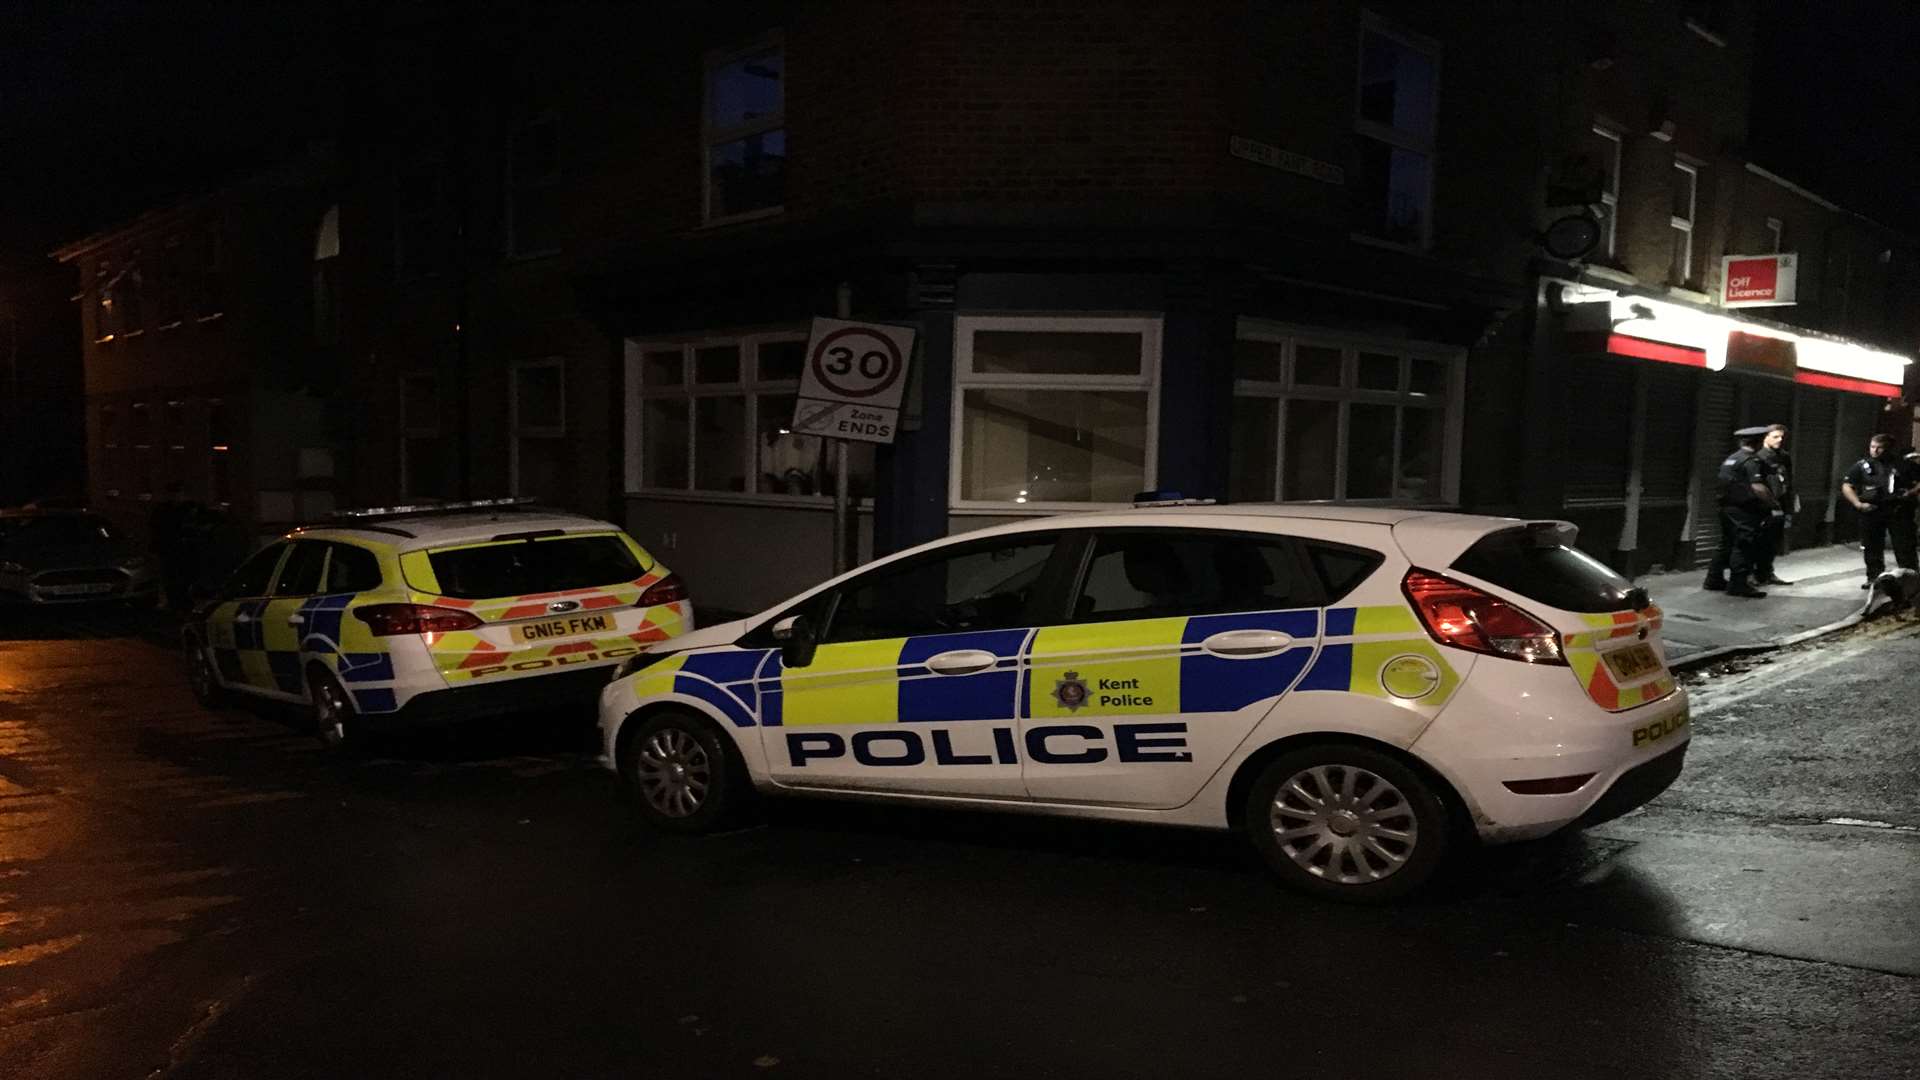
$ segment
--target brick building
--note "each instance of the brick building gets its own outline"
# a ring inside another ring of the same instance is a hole
[[[1590,549],[1628,566],[1688,564],[1715,544],[1706,481],[1732,426],[1756,418],[1794,423],[1804,461],[1832,457],[1882,417],[1915,344],[1911,241],[1809,195],[1750,162],[1746,138],[1755,7],[1670,0],[1587,10],[1410,4],[958,0],[940,5],[712,2],[670,17],[655,9],[579,8],[485,21],[393,13],[356,74],[341,230],[356,499],[525,492],[623,521],[719,608],[752,608],[828,570],[832,476],[821,444],[787,431],[808,322],[848,300],[852,317],[914,324],[920,341],[898,444],[856,450],[852,480],[861,555],[1024,515],[1115,503],[1150,487],[1237,499],[1390,503],[1573,517]],[[1716,306],[1722,255],[1760,253],[1769,242],[1799,254],[1801,305],[1755,313]],[[1598,246],[1582,259],[1549,258],[1540,239],[1570,188],[1599,213]],[[1727,344],[1735,331],[1790,344],[1768,369]],[[1804,542],[1846,527],[1826,511],[1796,526]]]
[[[259,173],[220,191],[161,210],[62,247],[53,256],[78,274],[89,500],[139,533],[154,501],[176,482],[185,497],[225,509],[247,528],[265,532],[324,513],[334,506],[333,446],[345,439],[328,407],[340,380],[334,259],[338,252],[337,212],[330,209],[331,165],[320,155]]]

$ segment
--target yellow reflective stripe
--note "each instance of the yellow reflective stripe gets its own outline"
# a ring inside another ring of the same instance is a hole
[[[1036,633],[1032,646],[1027,695],[1031,717],[1046,718],[1177,713],[1181,708],[1181,645],[1188,621],[1184,616],[1043,628]],[[1079,684],[1067,698],[1079,707],[1062,705],[1059,690],[1070,684]]]
[[[440,595],[440,587],[426,551],[418,550],[403,553],[400,557],[400,564],[405,582],[412,588],[418,591]]]
[[[1402,605],[1365,606],[1356,609],[1353,635],[1359,636],[1394,633],[1418,633],[1421,629],[1412,611]]]
[[[1107,660],[1117,653],[1132,652],[1159,652],[1168,648],[1178,653],[1188,620],[1184,617],[1167,618],[1047,627],[1037,631],[1030,650],[1035,659],[1066,660],[1083,657]]]
[[[665,658],[646,669],[632,685],[632,692],[637,700],[672,692],[677,673],[686,661],[687,654],[681,653]]]
[[[898,721],[898,662],[905,638],[833,644],[820,646],[812,663],[805,668],[783,670],[781,679],[783,692],[782,723],[788,726],[858,723],[893,723]]]

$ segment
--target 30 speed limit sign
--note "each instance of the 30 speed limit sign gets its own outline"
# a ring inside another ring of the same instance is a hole
[[[913,328],[815,318],[812,326],[792,428],[798,433],[880,443],[893,443],[915,335]]]

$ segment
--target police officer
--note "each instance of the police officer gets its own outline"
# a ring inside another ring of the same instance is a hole
[[[1758,598],[1766,596],[1750,584],[1763,527],[1775,507],[1774,494],[1768,483],[1769,466],[1757,455],[1769,427],[1756,425],[1735,431],[1740,446],[1722,462],[1717,474],[1722,548],[1711,562],[1703,588],[1717,591],[1724,590],[1731,596]]]
[[[1782,547],[1794,513],[1799,511],[1799,498],[1792,480],[1791,458],[1784,446],[1789,429],[1784,425],[1774,424],[1767,427],[1758,456],[1770,470],[1766,481],[1774,497],[1774,506],[1762,527],[1752,579],[1756,585],[1788,586],[1793,582],[1778,578],[1774,572],[1774,562]]]
[[[1877,433],[1870,440],[1867,456],[1857,461],[1844,476],[1841,489],[1843,495],[1861,515],[1867,582],[1861,587],[1868,590],[1885,569],[1884,552],[1890,534],[1897,564],[1902,568],[1916,569],[1915,537],[1914,498],[1920,491],[1920,483],[1894,455],[1892,437]]]

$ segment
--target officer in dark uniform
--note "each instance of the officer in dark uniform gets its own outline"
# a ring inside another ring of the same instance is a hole
[[[1709,590],[1723,590],[1732,596],[1759,598],[1767,595],[1754,588],[1749,579],[1754,571],[1762,529],[1775,507],[1773,492],[1768,483],[1769,467],[1758,455],[1767,426],[1753,426],[1735,431],[1740,446],[1722,462],[1717,475],[1722,546],[1710,565],[1703,587]]]
[[[1778,578],[1774,572],[1774,562],[1782,547],[1794,513],[1799,511],[1799,499],[1792,478],[1791,458],[1784,445],[1789,430],[1785,425],[1774,424],[1767,427],[1758,456],[1770,470],[1767,482],[1773,494],[1775,505],[1763,527],[1754,568],[1753,581],[1756,585],[1788,586],[1793,582]]]
[[[1915,478],[1893,452],[1893,438],[1882,433],[1871,437],[1867,456],[1855,462],[1843,478],[1841,493],[1861,515],[1867,581],[1861,588],[1869,589],[1885,569],[1884,552],[1890,535],[1899,567],[1916,570],[1914,499],[1920,492],[1920,478]]]

